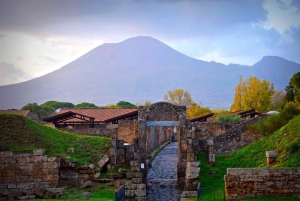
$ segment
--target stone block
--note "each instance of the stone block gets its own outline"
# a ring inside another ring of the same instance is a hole
[[[0,158],[14,157],[12,156],[14,155],[13,152],[9,151],[3,151],[1,152],[0,153]]]
[[[116,163],[119,164],[125,164],[126,163],[126,159],[125,156],[117,156],[116,159]]]
[[[53,162],[57,161],[57,157],[55,156],[51,157],[49,157],[47,158],[47,162]]]
[[[132,183],[135,184],[142,184],[143,183],[143,179],[141,178],[132,178]]]
[[[43,198],[45,193],[46,193],[46,189],[44,188],[37,187],[36,189],[35,187],[33,193],[38,196],[38,197]]]
[[[134,190],[134,195],[138,197],[145,197],[146,195],[146,190]]]
[[[124,156],[125,155],[125,151],[124,150],[126,149],[122,148],[117,148],[116,151],[117,156],[121,156],[119,155]]]
[[[19,183],[21,184],[17,184],[17,188],[22,189],[33,189],[35,185],[33,184],[35,183]]]
[[[37,150],[33,150],[33,155],[38,156],[43,156],[45,152],[45,149],[39,149]]]
[[[58,169],[59,167],[59,163],[57,162],[44,162],[43,165],[43,169]]]
[[[141,197],[137,196],[135,198],[136,201],[146,201],[146,196]]]
[[[98,162],[99,167],[101,168],[109,161],[109,157],[106,155],[104,155]]]
[[[57,197],[56,193],[49,191],[48,191],[44,194],[43,198],[46,199],[52,199],[57,198]]]
[[[31,200],[36,198],[35,195],[31,195],[29,196],[24,196],[18,197],[18,200]]]

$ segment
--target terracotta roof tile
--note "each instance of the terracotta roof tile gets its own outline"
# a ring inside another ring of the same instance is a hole
[[[132,113],[136,111],[138,111],[138,109],[123,109],[119,108],[115,109],[102,108],[98,108],[96,109],[63,109],[58,113],[61,114],[70,111],[84,115],[89,117],[93,117],[95,118],[94,122],[96,123],[98,122],[102,122],[102,123],[109,119],[113,119],[117,117]],[[82,120],[76,119],[70,119],[65,122],[79,122]]]

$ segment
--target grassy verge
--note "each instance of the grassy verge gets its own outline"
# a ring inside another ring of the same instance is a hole
[[[46,149],[46,154],[50,156],[55,155],[65,157],[69,157],[77,161],[82,164],[96,163],[100,159],[108,152],[110,145],[110,138],[94,136],[90,136],[78,135],[62,131],[45,126],[19,115],[1,114],[0,117],[0,146],[4,146],[5,150],[16,151],[39,149]],[[68,148],[75,148],[74,154],[68,153]]]
[[[261,138],[260,140],[245,147],[244,148],[227,155],[220,155],[216,156],[216,166],[213,167],[206,164],[206,153],[203,152],[199,154],[198,159],[201,163],[200,176],[201,188],[202,188],[200,201],[224,200],[224,176],[226,173],[227,168],[241,168],[262,167],[266,167],[266,160],[265,151],[276,151],[279,153],[277,163],[274,167],[300,167],[300,148],[296,145],[300,144],[300,115],[272,135]],[[260,201],[291,201],[300,200],[298,197],[283,197],[279,198],[253,198],[241,199],[244,201],[253,201],[251,200]]]

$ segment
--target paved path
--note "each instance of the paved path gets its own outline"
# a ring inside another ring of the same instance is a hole
[[[149,169],[147,176],[147,201],[177,201],[181,195],[177,189],[177,172],[178,150],[178,142],[173,142],[175,143],[171,143],[160,152],[152,163],[152,168]]]

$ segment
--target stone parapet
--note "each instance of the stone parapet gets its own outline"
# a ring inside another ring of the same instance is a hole
[[[296,196],[300,194],[300,168],[288,168],[284,169],[266,168],[258,169],[260,168],[244,168],[246,169],[238,168],[227,168],[227,175],[224,176],[225,184],[226,196],[227,200],[233,200],[242,198],[253,197],[275,197],[292,196]]]

